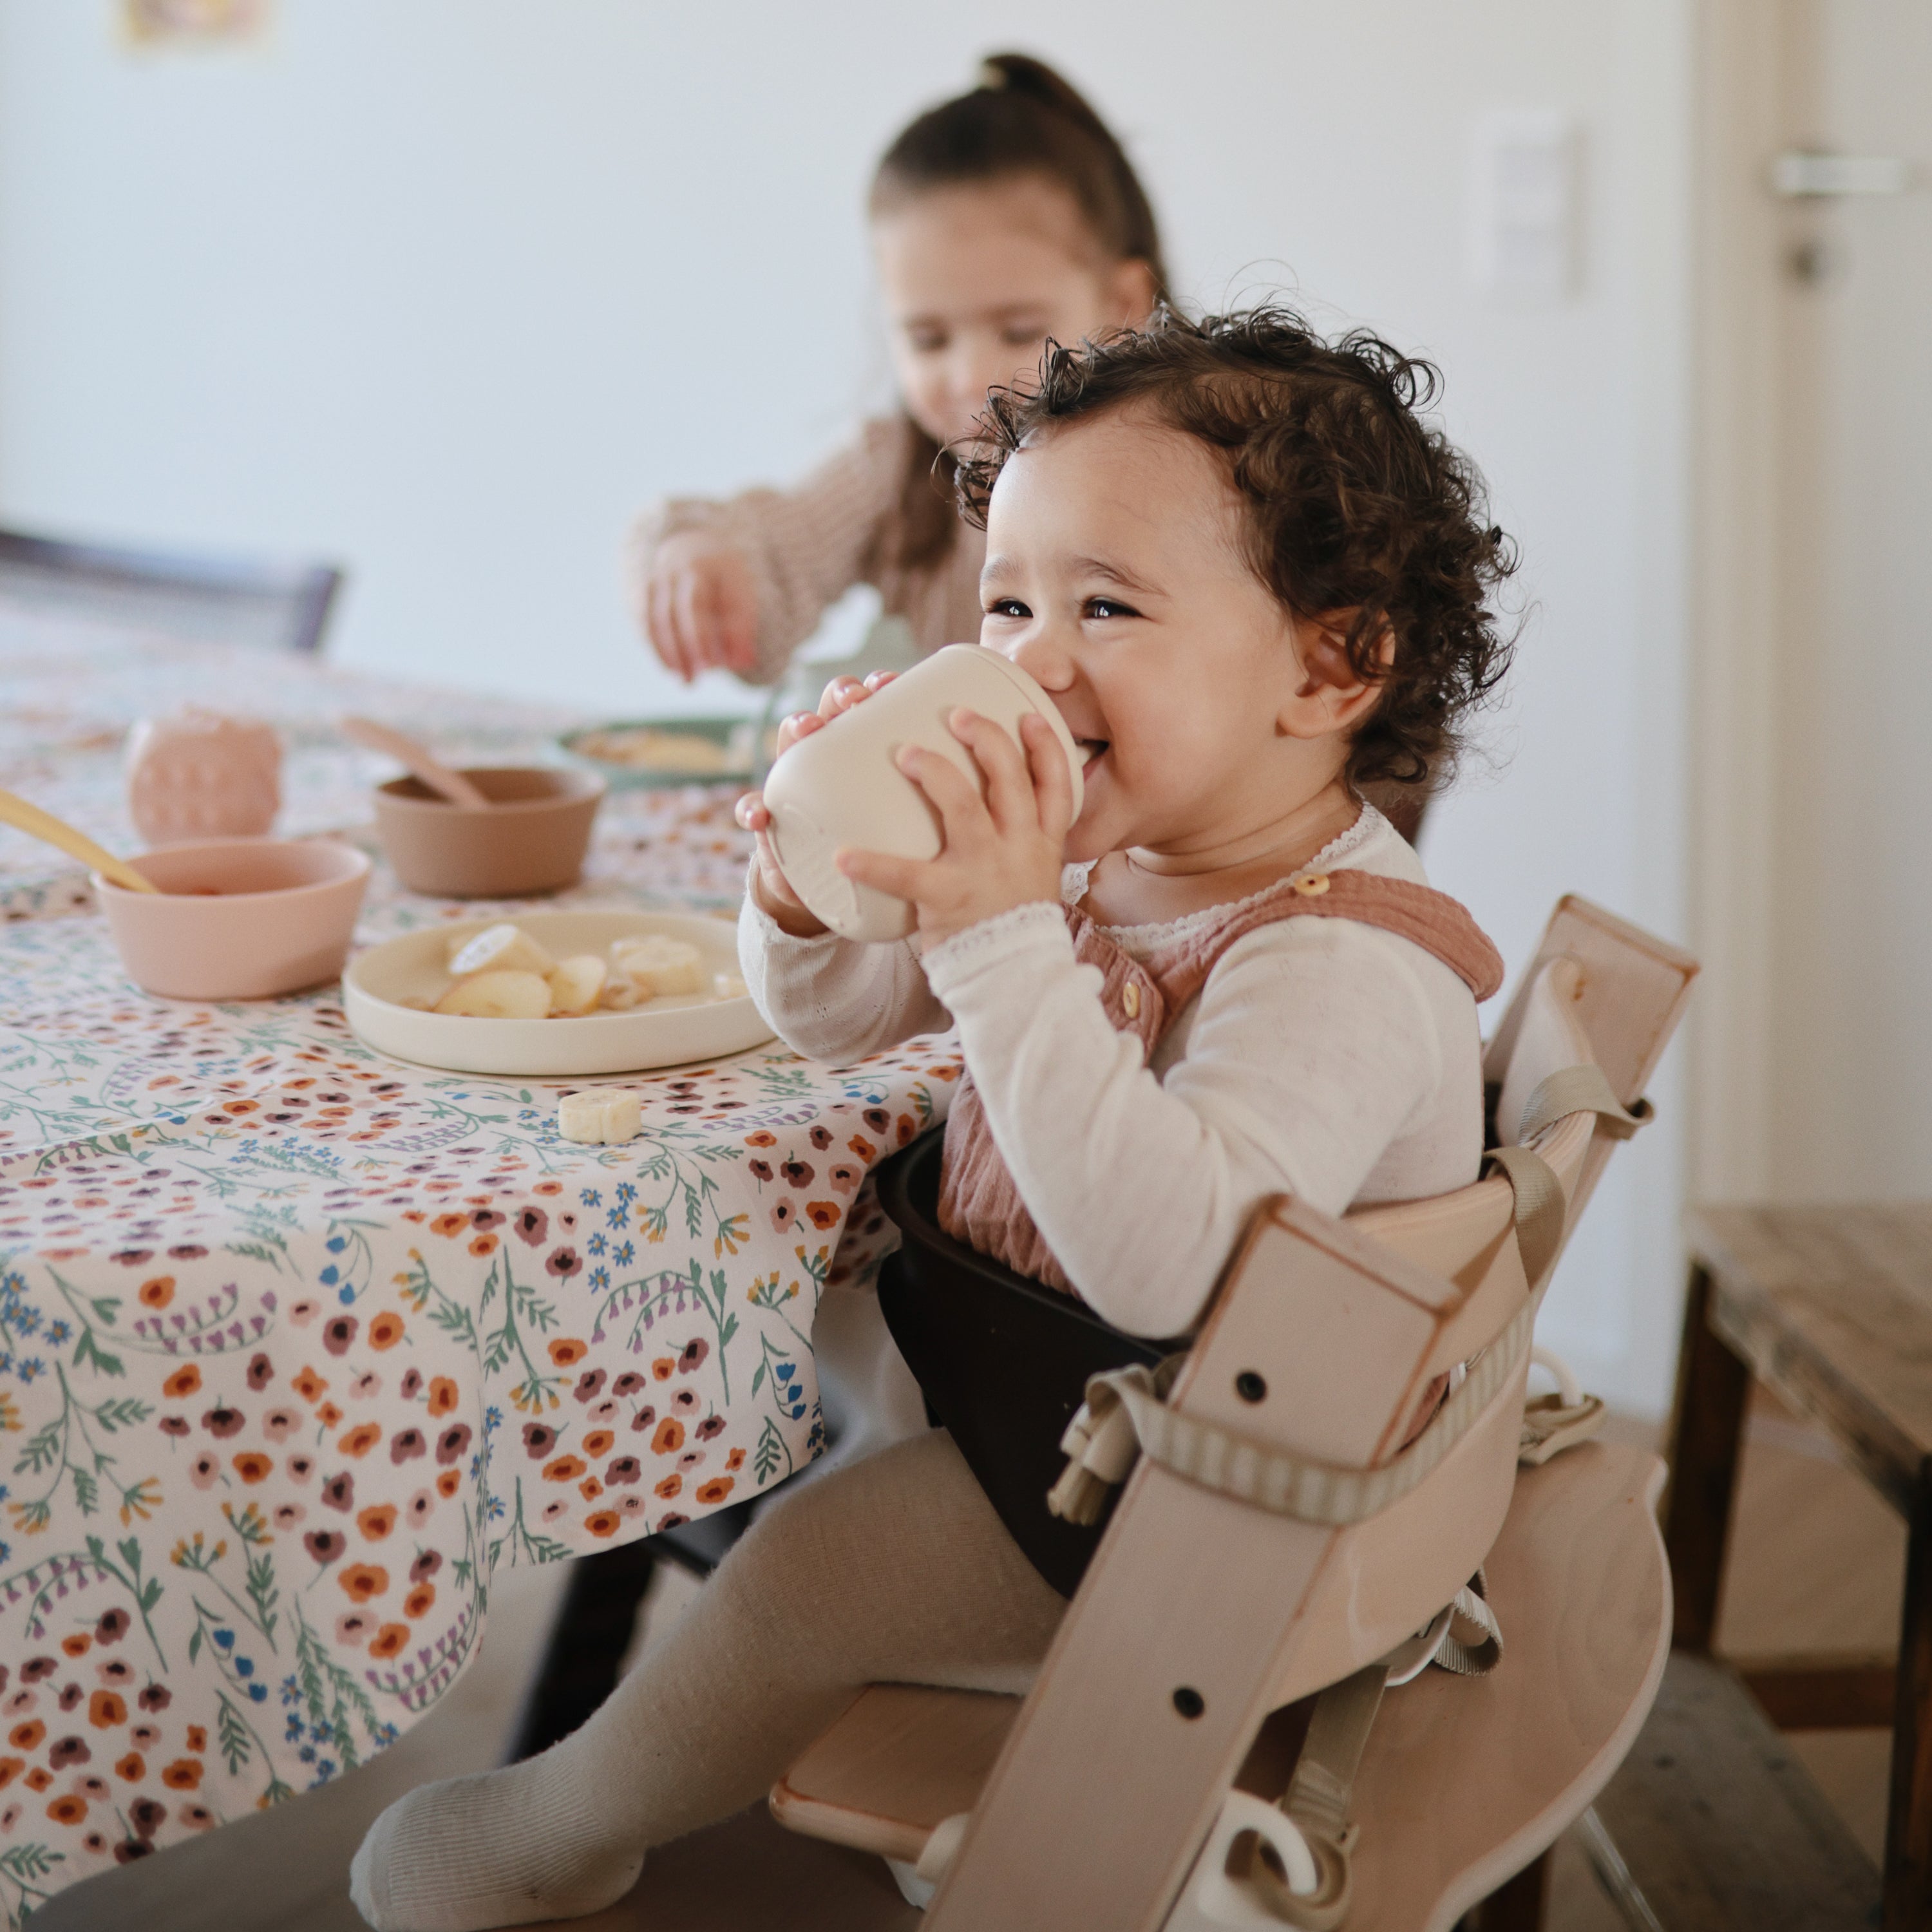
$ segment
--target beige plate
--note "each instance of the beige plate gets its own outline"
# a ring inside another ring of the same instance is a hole
[[[626,1012],[604,1012],[575,1018],[497,1019],[435,1014],[401,1004],[410,998],[434,999],[450,983],[446,966],[452,938],[467,937],[500,920],[453,922],[404,935],[359,954],[343,975],[344,1004],[351,1027],[366,1043],[389,1055],[428,1066],[465,1072],[555,1078],[610,1074],[722,1058],[770,1040],[773,1034],[748,996],[706,1000],[692,995],[661,999]],[[513,922],[557,957],[603,951],[615,938],[660,933],[697,944],[714,971],[737,971],[735,927],[727,921],[695,915],[617,911],[526,911]]]

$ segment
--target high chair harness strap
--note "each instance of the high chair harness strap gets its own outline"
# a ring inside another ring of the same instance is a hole
[[[1419,945],[1462,978],[1479,1002],[1496,992],[1504,976],[1500,955],[1463,906],[1448,896],[1412,881],[1346,868],[1296,874],[1174,940],[1143,963],[1133,958],[1077,908],[1064,908],[1077,959],[1101,973],[1102,1006],[1118,1031],[1135,1034],[1150,1059],[1170,1027],[1202,988],[1222,956],[1241,938],[1264,926],[1297,917],[1339,918],[1373,926]],[[962,1075],[946,1120],[938,1218],[946,1232],[1028,1276],[1068,1294],[1076,1292],[1025,1208],[995,1143],[969,1072]]]

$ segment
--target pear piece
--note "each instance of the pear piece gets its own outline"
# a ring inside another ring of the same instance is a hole
[[[598,955],[587,954],[570,956],[560,962],[546,976],[552,997],[552,1016],[579,1016],[590,1013],[598,1004],[609,970],[605,960]]]
[[[458,978],[490,970],[522,971],[541,975],[549,974],[557,962],[542,946],[512,923],[503,921],[461,940],[452,942],[448,968]]]
[[[551,988],[544,978],[536,972],[518,970],[495,970],[473,974],[448,989],[436,1004],[437,1013],[466,1016],[527,1019],[547,1018],[551,1010]]]

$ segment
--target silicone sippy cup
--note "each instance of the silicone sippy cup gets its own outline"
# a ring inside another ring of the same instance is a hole
[[[260,721],[192,707],[173,716],[136,724],[127,742],[127,771],[130,813],[138,832],[151,846],[200,838],[258,836],[269,831],[280,806],[280,735],[272,725]]]
[[[956,708],[969,708],[1018,736],[1019,721],[1030,710],[1048,719],[1068,759],[1075,815],[1081,809],[1084,758],[1052,699],[1025,671],[997,653],[976,645],[949,645],[784,752],[773,765],[764,789],[774,850],[788,881],[810,911],[842,938],[874,942],[900,940],[915,929],[910,904],[845,878],[833,866],[834,852],[847,846],[928,860],[942,848],[941,822],[922,793],[892,762],[901,746],[913,742],[940,754],[976,781],[980,774],[970,752],[952,734],[946,721]]]

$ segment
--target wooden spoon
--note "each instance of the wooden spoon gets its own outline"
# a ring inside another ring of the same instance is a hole
[[[467,809],[488,809],[490,801],[468,777],[445,766],[424,746],[403,734],[370,718],[349,716],[340,721],[340,730],[354,742],[395,758],[423,784],[446,801]]]
[[[0,820],[70,854],[124,889],[152,895],[159,890],[151,880],[75,827],[12,793],[0,790]]]

